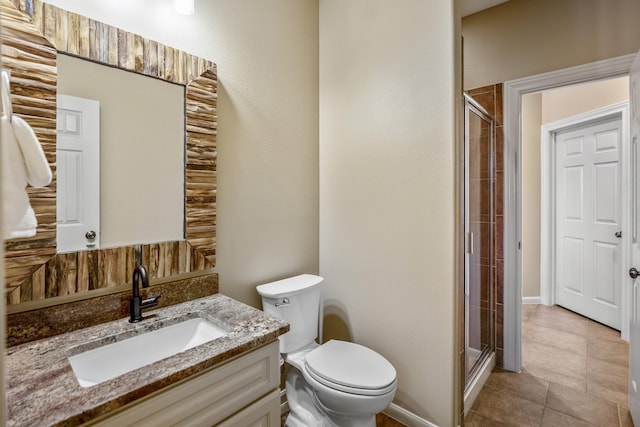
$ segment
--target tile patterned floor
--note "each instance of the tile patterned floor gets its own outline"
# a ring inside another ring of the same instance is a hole
[[[465,421],[465,427],[534,426],[550,427],[563,426],[597,426],[626,427],[633,426],[627,407],[628,357],[628,344],[619,338],[619,332],[557,306],[523,305],[523,371],[519,374],[497,369],[490,376]]]

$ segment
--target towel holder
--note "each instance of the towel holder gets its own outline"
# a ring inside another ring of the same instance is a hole
[[[5,115],[8,119],[11,123],[13,114],[11,98],[10,81],[10,71],[2,69],[1,72],[1,83],[3,115]]]

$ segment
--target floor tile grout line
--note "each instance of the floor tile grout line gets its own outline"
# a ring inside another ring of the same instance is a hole
[[[617,405],[618,419],[618,423],[619,427],[622,427],[622,422],[620,406],[618,403]]]
[[[552,410],[567,416],[571,418],[588,424],[591,426],[597,427],[597,425],[583,419],[579,418],[560,409],[552,407],[547,405],[545,400],[545,409],[548,408]],[[555,383],[553,382],[549,382],[549,387],[552,383],[557,385],[562,386],[562,384]],[[618,409],[616,404],[616,409],[618,413],[618,419],[620,418]],[[566,387],[568,386],[563,386]]]

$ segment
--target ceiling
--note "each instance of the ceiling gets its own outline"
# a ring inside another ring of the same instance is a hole
[[[509,0],[461,0],[462,16],[464,17],[473,14],[482,10],[487,9],[505,2]]]

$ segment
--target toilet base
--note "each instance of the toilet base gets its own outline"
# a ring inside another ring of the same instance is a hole
[[[310,386],[306,381],[301,372],[295,366],[290,366],[286,379],[286,393],[289,406],[290,412],[285,422],[285,427],[376,427],[375,414],[370,416],[360,417],[344,417],[332,413],[319,402]]]
[[[326,419],[321,421],[319,420],[313,420],[310,424],[309,420],[302,420],[294,414],[289,413],[285,421],[285,427],[376,427],[376,421],[375,416],[370,419],[364,420],[358,420],[350,419],[338,424],[332,420]]]

